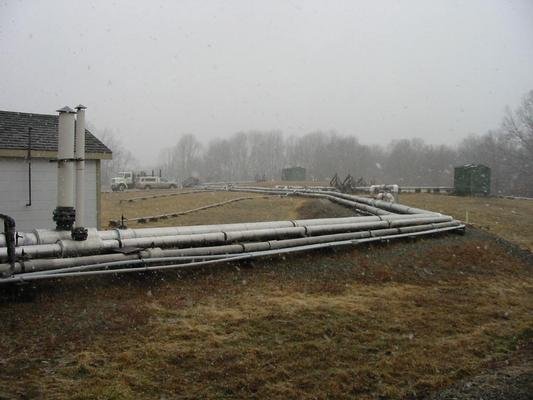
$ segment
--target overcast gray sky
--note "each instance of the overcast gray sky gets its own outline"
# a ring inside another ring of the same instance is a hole
[[[287,134],[302,134],[319,129],[357,135],[363,143],[384,143],[403,137],[420,137],[431,143],[454,143],[470,133],[482,133],[499,125],[506,104],[515,108],[523,94],[533,88],[533,0],[518,1],[425,1],[310,1],[144,1],[22,1],[0,0],[0,109],[51,114],[62,105],[87,104],[89,120],[98,127],[112,129],[143,162],[154,162],[161,148],[174,144],[181,133],[193,133],[203,140],[244,130],[281,130]]]

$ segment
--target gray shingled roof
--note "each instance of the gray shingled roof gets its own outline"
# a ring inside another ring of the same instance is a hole
[[[5,111],[0,111],[0,149],[27,149],[28,145],[28,127],[32,127],[32,149],[39,151],[57,151],[58,141],[58,116]],[[86,130],[86,153],[111,153],[110,149],[93,135],[90,131]]]

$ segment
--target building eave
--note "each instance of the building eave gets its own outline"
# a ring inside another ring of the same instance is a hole
[[[0,157],[21,158],[27,158],[28,150],[24,149],[0,149]],[[31,150],[31,158],[38,158],[53,159],[57,158],[57,151],[45,150]],[[103,160],[101,159],[108,160],[112,159],[112,153],[106,153],[101,152],[97,153],[86,153],[85,160],[94,160],[96,159]]]

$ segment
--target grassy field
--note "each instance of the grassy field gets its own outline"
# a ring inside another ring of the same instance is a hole
[[[497,198],[469,197],[427,194],[402,194],[400,199],[402,203],[451,215],[476,227],[493,233],[519,245],[523,248],[533,251],[533,201],[527,200],[517,200]]]
[[[189,194],[184,194],[179,196],[145,200],[132,202],[119,202],[130,197],[140,197],[139,193],[146,195],[157,194],[150,190],[149,194],[142,192],[108,193],[103,194],[102,217],[101,224],[106,227],[111,219],[120,219],[121,215],[128,218],[184,211],[240,197],[255,197],[255,200],[246,200],[173,218],[162,220],[148,224],[142,224],[135,222],[128,224],[129,227],[158,226],[167,226],[240,222],[296,219],[302,217],[302,211],[308,218],[313,218],[309,207],[303,206],[310,203],[304,198],[271,196],[265,197],[260,195],[234,192],[212,192]],[[315,207],[319,215],[344,216],[351,216],[355,214],[344,208],[326,201],[312,203],[320,206]]]
[[[37,288],[32,302],[6,302],[0,306],[0,398],[93,399],[264,399],[381,399],[422,398],[479,375],[517,365],[507,376],[533,377],[530,356],[533,352],[533,279],[531,255],[481,230],[469,229],[465,236],[451,235],[270,259],[187,272],[62,281],[60,287],[46,282]],[[233,204],[166,221],[166,225],[350,215],[349,211],[324,201],[274,197]],[[225,193],[209,197],[181,196],[163,207],[191,208],[231,194]],[[104,196],[107,215],[115,213],[119,198],[131,193]],[[433,200],[422,194],[401,199],[420,206]],[[162,207],[157,200],[146,200],[141,208]],[[433,204],[446,203],[447,196],[434,196]],[[130,213],[146,212],[129,203]],[[511,214],[516,208],[503,208],[503,213]],[[435,210],[445,205],[427,207]]]

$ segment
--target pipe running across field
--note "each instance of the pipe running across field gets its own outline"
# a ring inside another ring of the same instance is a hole
[[[50,244],[19,246],[15,248],[16,257],[28,256],[32,258],[53,257],[68,257],[104,253],[127,247],[196,247],[208,244],[220,244],[269,238],[312,236],[335,232],[345,232],[414,225],[429,223],[447,222],[452,220],[450,216],[421,214],[415,217],[407,215],[394,215],[367,217],[357,217],[287,221],[245,224],[236,224],[175,228],[156,228],[142,232],[134,232],[137,230],[114,231],[118,236],[110,236],[104,240],[94,230],[85,241],[75,241],[65,238]],[[5,260],[7,256],[7,248],[0,248],[0,260]],[[162,234],[158,234],[158,229],[163,229]]]
[[[426,213],[433,213],[429,211],[399,204],[391,203],[386,201],[332,191],[326,190],[317,191],[305,189],[292,190],[286,189],[269,189],[258,187],[233,187],[226,189],[230,191],[261,193],[268,193],[282,195],[288,195],[331,198],[344,199],[353,202],[355,207],[363,205],[362,211],[369,210],[370,213],[374,214],[378,209],[377,214],[382,214],[382,211],[386,211],[390,213],[411,214]]]
[[[192,242],[191,235],[184,235],[183,240],[178,237],[162,237],[163,241],[152,243],[153,247],[175,247],[169,250],[156,250],[152,248],[135,254],[104,254],[88,256],[73,256],[65,258],[28,260],[24,262],[18,262],[11,266],[7,264],[0,264],[0,272],[11,271],[15,273],[21,273],[73,267],[94,263],[122,261],[130,261],[141,258],[166,256],[202,256],[245,252],[320,243],[331,241],[352,239],[368,237],[377,237],[444,228],[452,228],[459,229],[461,224],[446,217],[415,221],[415,225],[409,220],[391,221],[391,223],[374,225],[366,224],[355,224],[320,226],[315,226],[309,236],[304,236],[305,228],[294,228],[293,236],[287,227],[284,231],[260,231],[238,232],[224,240],[221,236],[208,234],[213,240],[207,242],[201,234],[196,243],[197,247],[176,248],[176,240],[189,246]],[[134,242],[129,242],[125,247],[147,243],[139,243],[136,238]],[[257,242],[257,240],[272,239],[276,239],[264,242]],[[209,247],[201,247],[202,243]],[[244,242],[248,239],[252,242]],[[58,256],[56,253],[50,256]],[[278,239],[284,237],[288,239]]]
[[[209,190],[249,192],[276,195],[291,195],[321,198],[326,198],[364,214],[368,214],[378,219],[388,216],[394,217],[395,213],[414,215],[441,215],[433,212],[358,196],[348,195],[336,192],[302,189],[303,190],[269,189],[258,187],[226,187],[218,188],[214,186]],[[189,233],[196,233],[192,230],[204,228],[203,233],[207,233],[210,225],[194,227],[156,228],[145,228],[121,230],[109,230],[96,232],[102,240],[119,240],[123,238],[151,236],[163,236],[179,234],[190,228]],[[70,232],[41,229],[37,229],[32,232],[24,233],[19,232],[19,246],[52,244],[70,237]],[[270,223],[255,223],[259,224],[272,224],[264,227],[283,227],[292,226],[290,221],[274,221]],[[0,233],[0,248],[5,246],[5,236]],[[226,224],[235,226],[234,230],[240,230],[245,224]],[[276,225],[283,222],[287,223],[283,226]],[[88,234],[91,236],[91,229]],[[334,218],[330,220],[338,220]]]
[[[102,240],[120,240],[134,238],[162,236],[169,236],[186,234],[261,229],[279,228],[310,225],[318,225],[389,220],[409,218],[419,218],[439,216],[442,215],[429,212],[425,214],[400,215],[392,214],[374,216],[368,216],[314,219],[294,220],[261,222],[187,226],[146,228],[126,229],[116,229],[100,231],[93,229],[89,229],[89,237],[94,237],[96,236]],[[70,239],[70,232],[41,229],[37,229],[32,232],[26,233],[18,232],[19,237],[18,246],[24,246],[54,244],[62,240]],[[2,247],[5,247],[5,238],[3,234],[0,234],[0,259]]]
[[[464,225],[451,225],[451,223],[443,223],[423,226],[414,229],[399,230],[394,234],[388,234],[350,238],[330,241],[331,237],[325,238],[320,242],[294,245],[294,242],[280,241],[274,248],[269,243],[269,249],[252,251],[233,256],[228,254],[211,259],[208,255],[194,257],[205,259],[201,261],[193,261],[183,264],[167,264],[151,266],[145,264],[180,261],[188,259],[180,256],[172,256],[168,253],[169,257],[102,263],[81,266],[75,269],[67,269],[37,273],[24,273],[6,278],[0,279],[0,283],[26,282],[36,280],[77,276],[84,276],[110,274],[150,271],[157,271],[185,268],[237,261],[259,257],[270,256],[302,251],[306,251],[341,246],[355,245],[364,243],[439,233],[459,229],[464,229]],[[112,267],[120,267],[125,265],[130,266],[126,268],[113,269]],[[139,264],[141,267],[131,267]]]
[[[0,283],[71,276],[77,276],[177,268],[214,264],[259,256],[280,254],[286,252],[400,238],[464,229],[464,225],[448,216],[402,205],[325,190],[293,189],[270,189],[251,187],[225,188],[223,190],[259,193],[270,195],[290,195],[323,198],[337,202],[365,216],[208,225],[99,231],[90,228],[87,240],[73,241],[65,231],[39,230],[19,235],[19,244],[14,251],[19,260],[13,264],[0,264]],[[7,258],[7,251],[0,235],[0,261],[4,262]],[[211,190],[219,190],[216,186],[211,186]]]

